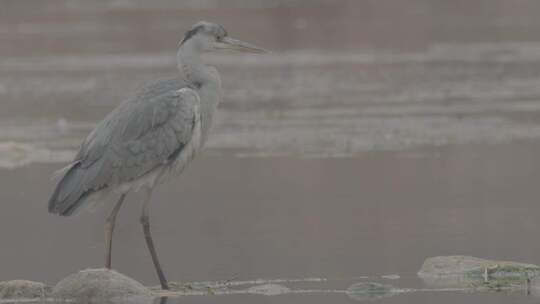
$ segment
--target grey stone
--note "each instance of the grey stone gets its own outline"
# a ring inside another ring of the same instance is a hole
[[[70,275],[62,280],[52,289],[52,298],[69,299],[75,299],[78,303],[113,302],[127,302],[131,303],[138,302],[149,302],[154,296],[151,291],[140,283],[124,275],[112,270],[102,269],[88,269]]]
[[[0,282],[0,299],[33,299],[46,297],[50,293],[50,288],[43,283],[25,280],[13,280],[7,281]]]

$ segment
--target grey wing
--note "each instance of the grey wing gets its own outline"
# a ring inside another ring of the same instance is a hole
[[[137,180],[160,166],[164,166],[175,160],[183,149],[191,142],[196,127],[200,122],[198,93],[190,89],[185,88],[177,91],[169,91],[151,98],[146,97],[125,102],[112,112],[92,131],[84,142],[74,162],[60,181],[49,202],[49,212],[64,215],[70,215],[79,207],[90,194],[105,188]]]

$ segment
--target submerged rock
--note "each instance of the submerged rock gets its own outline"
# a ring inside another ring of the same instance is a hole
[[[421,268],[418,274],[426,283],[440,287],[456,287],[476,289],[499,290],[527,289],[529,280],[540,275],[540,267],[536,265],[507,261],[490,260],[466,256],[439,256],[426,259]]]
[[[102,269],[87,269],[70,275],[59,282],[53,289],[51,294],[53,298],[70,299],[86,303],[99,302],[121,302],[125,301],[130,303],[137,302],[136,299],[140,299],[142,303],[154,297],[152,293],[149,289],[138,282],[124,275],[112,270]]]
[[[50,292],[51,288],[42,283],[38,282],[31,281],[25,280],[13,280],[11,281],[6,281],[0,282],[0,299],[32,299],[43,298],[47,296]]]
[[[349,297],[355,300],[363,301],[370,300],[374,300],[392,296],[396,294],[396,290],[390,285],[373,282],[363,282],[354,284],[349,287],[346,292]]]

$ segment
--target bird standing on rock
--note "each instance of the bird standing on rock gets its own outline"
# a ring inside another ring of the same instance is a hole
[[[67,217],[92,201],[101,201],[110,195],[120,195],[105,223],[106,249],[105,267],[111,268],[112,237],[116,218],[128,192],[140,190],[145,192],[140,220],[144,234],[162,289],[169,289],[168,284],[159,262],[150,231],[148,207],[153,189],[156,185],[174,175],[179,174],[201,149],[206,141],[213,117],[222,95],[220,76],[215,68],[204,64],[201,57],[204,53],[227,50],[252,53],[263,53],[267,51],[252,45],[229,37],[226,30],[220,25],[202,21],[195,24],[185,35],[179,45],[177,56],[178,78],[158,81],[142,89],[136,96],[125,101],[105,117],[87,137],[82,144],[73,162],[62,170],[64,174],[50,198],[48,208],[49,212]]]

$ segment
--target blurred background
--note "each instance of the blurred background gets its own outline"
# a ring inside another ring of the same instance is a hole
[[[206,61],[220,70],[225,95],[205,152],[176,180],[158,188],[153,199],[152,214],[154,238],[167,276],[174,281],[273,278],[351,278],[367,275],[399,274],[402,287],[421,287],[415,275],[426,256],[460,254],[540,264],[538,184],[540,177],[540,2],[532,0],[438,0],[374,1],[286,0],[228,1],[206,0],[15,1],[1,0],[0,13],[0,280],[20,278],[45,281],[50,284],[79,269],[103,265],[103,222],[110,205],[71,219],[49,215],[45,207],[54,185],[51,174],[71,160],[84,137],[109,111],[147,82],[174,75],[177,44],[195,21],[206,20],[222,24],[230,35],[273,51],[265,56],[209,55]],[[138,221],[141,196],[132,194],[117,223],[112,267],[147,284],[157,284]],[[387,299],[391,302],[502,303],[536,301],[524,295],[420,294]],[[304,298],[294,296],[263,300],[280,303],[348,303],[347,297],[321,296]],[[211,299],[215,301],[250,302],[250,298]]]

